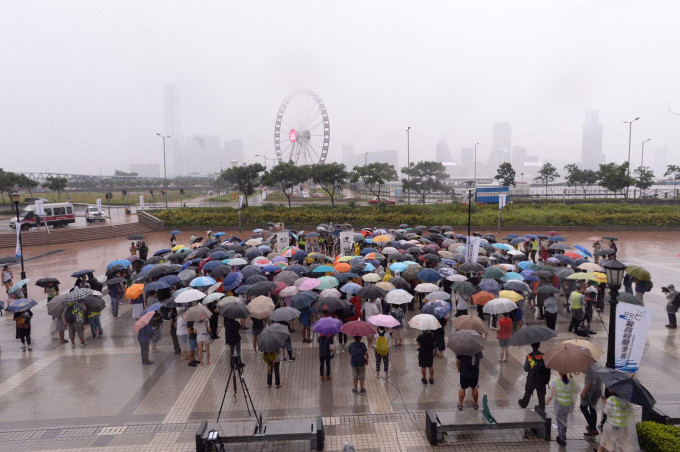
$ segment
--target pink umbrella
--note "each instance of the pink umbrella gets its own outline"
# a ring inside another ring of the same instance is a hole
[[[368,322],[375,326],[381,327],[392,328],[400,325],[400,322],[393,317],[389,315],[379,314],[380,315],[375,315],[368,318]]]
[[[312,290],[319,286],[321,283],[320,279],[310,278],[306,280],[299,286],[300,291],[308,290]]]
[[[150,311],[139,318],[135,323],[133,327],[133,331],[136,333],[143,328],[148,325],[155,313],[155,311]]]
[[[369,323],[362,321],[359,320],[355,321],[351,321],[344,324],[340,330],[342,332],[350,336],[371,336],[377,333],[377,331],[375,327]]]

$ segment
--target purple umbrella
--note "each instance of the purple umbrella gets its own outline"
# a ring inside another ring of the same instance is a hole
[[[313,331],[319,334],[328,335],[334,335],[338,333],[343,325],[342,322],[338,319],[330,317],[323,317],[312,325],[312,331]]]

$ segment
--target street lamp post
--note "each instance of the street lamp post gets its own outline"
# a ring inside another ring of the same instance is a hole
[[[615,259],[604,264],[605,272],[610,290],[610,311],[609,320],[608,341],[606,367],[615,369],[616,323],[616,309],[618,302],[617,297],[624,278],[625,265]]]
[[[15,207],[16,217],[16,221],[15,226],[18,230],[18,237],[19,249],[21,268],[21,278],[22,280],[26,279],[25,267],[24,266],[23,248],[21,234],[21,224],[19,214],[20,193],[12,193],[11,197]],[[27,290],[27,283],[23,288],[24,297],[27,298],[28,297]]]
[[[165,200],[165,204],[166,210],[168,207],[167,191],[168,187],[167,180],[166,159],[166,151],[165,140],[171,136],[166,136],[162,135],[159,133],[155,134],[162,138],[163,146],[164,169],[164,181],[165,189],[166,193],[164,194]]]
[[[254,154],[255,157],[262,157],[265,169],[266,171],[267,163],[267,159],[266,155],[260,154]]]
[[[472,195],[472,191],[475,186],[475,180],[467,180],[465,183],[468,190],[468,218],[467,227],[466,250],[466,258],[468,262],[472,262],[471,249],[472,251],[471,236],[471,213]]]
[[[479,143],[477,141],[474,146],[474,180],[476,183],[477,176],[476,178],[477,170],[477,147]]]
[[[644,153],[645,143],[652,140],[651,139],[650,137],[649,139],[643,140],[642,143],[641,161],[641,167],[644,167]]]
[[[631,149],[632,127],[632,123],[640,119],[640,117],[636,117],[634,120],[628,121],[622,121],[626,124],[629,124],[629,140],[627,166],[627,178],[631,177],[630,176],[630,169]],[[629,186],[626,187],[625,197],[626,201],[628,198]]]
[[[408,126],[406,130],[407,138],[407,167],[409,171],[408,173],[407,171],[407,181],[409,185],[409,188],[407,193],[408,197],[408,204],[410,204],[410,130],[411,126]]]

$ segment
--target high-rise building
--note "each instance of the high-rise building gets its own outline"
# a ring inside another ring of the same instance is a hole
[[[509,155],[509,151],[505,149],[492,149],[489,160],[489,167],[493,174],[496,174],[496,171],[501,164],[510,160]]]
[[[667,169],[668,161],[668,148],[664,146],[665,147],[660,147],[655,150],[654,155],[653,163],[647,158],[645,158],[646,161],[645,166],[651,167],[654,172],[655,179],[662,179]]]
[[[475,163],[474,148],[462,148],[460,152],[459,169],[458,167],[459,176],[464,177],[474,177],[474,165]]]
[[[440,140],[436,146],[436,162],[449,162],[451,159],[450,151],[447,142],[444,140]]]
[[[184,143],[183,150],[184,159],[181,174],[190,174],[194,173],[207,174],[219,172],[221,161],[224,167],[230,160],[226,154],[218,136],[214,134],[195,134],[186,138]]]
[[[354,145],[347,143],[342,143],[342,163],[344,163],[347,169],[350,170],[357,164],[357,158],[354,152]]]
[[[524,163],[527,159],[527,149],[523,147],[518,147],[516,146],[512,148],[511,163],[516,172],[520,172],[524,166]]]
[[[182,136],[180,112],[179,95],[178,86],[169,84],[164,86],[164,135],[171,137],[165,140],[166,154],[171,157],[173,164],[171,168],[171,174],[177,174],[184,173],[183,169],[184,161],[182,153],[183,136]]]
[[[603,127],[598,118],[598,111],[587,111],[583,126],[582,147],[582,152],[581,163],[582,169],[598,170],[600,164],[605,164],[605,156],[602,150],[602,143]]]
[[[511,150],[511,124],[507,122],[502,123],[497,123],[493,125],[492,150],[505,151],[508,157]]]

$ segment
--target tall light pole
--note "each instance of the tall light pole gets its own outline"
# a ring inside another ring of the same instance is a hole
[[[472,262],[471,255],[472,246],[471,243],[471,211],[472,195],[472,191],[476,184],[475,180],[467,180],[465,183],[468,190],[468,216],[467,231],[466,248],[466,252],[467,262]]]
[[[477,176],[476,178],[477,170],[477,147],[479,143],[477,142],[474,147],[474,180],[476,183]]]
[[[617,297],[624,277],[625,265],[617,260],[613,260],[604,264],[605,272],[610,290],[610,309],[607,354],[606,367],[615,369],[616,324],[616,309],[618,302]]]
[[[645,166],[644,165],[644,151],[645,143],[652,140],[651,139],[650,137],[649,139],[643,140],[642,143],[641,161],[641,167]]]
[[[266,171],[267,163],[267,159],[266,155],[260,154],[254,154],[255,157],[262,157],[265,169]]]
[[[166,151],[165,140],[171,136],[165,136],[158,133],[156,135],[162,138],[163,146],[164,169],[164,180],[165,190],[166,192],[164,196],[165,198],[165,204],[166,210],[168,207],[167,190],[168,186],[167,181],[166,157]]]
[[[411,126],[408,126],[406,130],[407,138],[407,167],[409,172],[407,172],[407,182],[409,186],[410,187],[410,130]],[[409,188],[407,193],[408,195],[408,204],[410,204],[410,188]]]
[[[631,149],[632,127],[632,123],[640,119],[640,117],[636,117],[634,120],[628,121],[623,121],[623,123],[628,124],[629,124],[629,136],[628,157],[627,161],[628,163],[627,174],[627,178],[631,177],[630,176],[630,167]],[[629,186],[626,187],[625,197],[626,201],[628,198]]]
[[[11,197],[15,207],[16,215],[16,222],[14,227],[18,229],[17,233],[18,241],[21,266],[21,278],[22,280],[26,279],[26,276],[24,264],[23,248],[21,235],[21,231],[22,227],[19,213],[20,193],[12,193]],[[24,297],[27,298],[27,283],[23,288]]]

